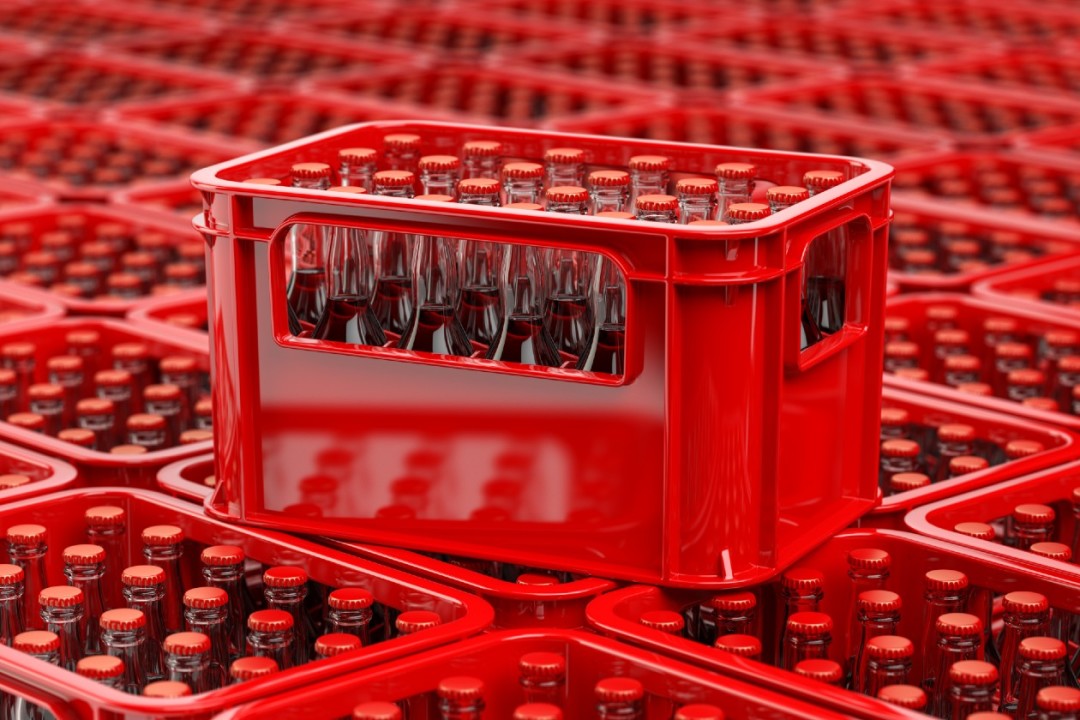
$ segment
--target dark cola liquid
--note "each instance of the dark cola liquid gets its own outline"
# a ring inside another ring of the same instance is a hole
[[[418,310],[415,327],[411,326],[402,337],[400,346],[413,350],[445,355],[466,356],[471,355],[473,349],[464,329],[456,316],[452,307],[446,306],[424,306]]]
[[[822,339],[822,334],[812,311],[809,305],[804,305],[801,314],[801,324],[800,349],[804,350],[817,343]]]
[[[324,313],[311,336],[318,339],[358,345],[381,346],[386,343],[386,338],[367,300],[354,296],[336,296],[329,299]]]
[[[497,339],[500,328],[501,320],[499,309],[499,289],[494,287],[462,289],[458,314],[462,327],[469,338],[480,343],[490,345]]]
[[[590,361],[589,356],[583,354],[577,368],[599,373],[618,374],[624,373],[625,339],[625,326],[601,326],[597,335],[596,347]]]
[[[845,284],[842,278],[819,276],[812,276],[807,283],[807,305],[821,331],[832,334],[839,331],[844,324],[845,310]]]
[[[404,333],[413,310],[412,279],[408,277],[388,277],[377,280],[374,297],[371,304],[375,315],[379,323],[384,330],[398,334]]]
[[[288,302],[297,320],[312,324],[318,323],[324,312],[327,299],[327,288],[324,268],[306,268],[294,271],[290,279],[287,291]]]
[[[591,305],[585,296],[556,295],[548,299],[545,314],[545,324],[558,349],[576,356],[581,356],[586,352],[592,335],[593,321]]]
[[[501,344],[493,345],[488,354],[489,358],[509,362],[556,367],[561,364],[561,358],[555,345],[544,325],[541,317],[512,316],[508,319],[506,329]]]

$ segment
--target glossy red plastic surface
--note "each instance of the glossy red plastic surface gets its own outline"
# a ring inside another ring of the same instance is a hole
[[[1031,265],[989,278],[974,285],[971,291],[975,296],[1033,312],[1057,315],[1080,324],[1080,307],[1054,300],[1050,294],[1055,292],[1055,284],[1080,281],[1080,257],[1072,256]]]
[[[100,350],[105,352],[117,343],[138,342],[148,344],[151,358],[161,358],[169,355],[180,354],[195,357],[202,372],[208,372],[210,363],[206,340],[189,333],[179,333],[136,326],[119,320],[89,318],[69,319],[7,330],[0,325],[0,344],[17,341],[34,343],[37,347],[35,382],[46,382],[45,359],[67,353],[65,337],[70,330],[84,329],[100,332],[102,343]],[[209,441],[157,450],[138,455],[121,455],[89,449],[0,421],[0,440],[8,441],[69,462],[78,469],[81,482],[92,485],[126,485],[138,487],[150,487],[159,468],[176,460],[204,453],[213,448]]]
[[[42,234],[56,230],[58,218],[74,216],[84,219],[87,234],[83,238],[84,243],[93,240],[93,229],[102,224],[118,223],[131,232],[152,231],[164,233],[170,245],[175,246],[185,242],[201,242],[201,238],[192,230],[189,222],[137,208],[93,203],[78,203],[6,211],[0,212],[0,226],[9,223],[28,223],[32,229],[32,244],[27,251],[39,251]],[[149,299],[149,294],[137,299],[127,299],[115,296],[103,295],[92,298],[73,297],[44,288],[14,286],[28,297],[56,304],[71,314],[121,316],[126,314]],[[82,253],[75,249],[76,257]]]
[[[40,2],[15,2],[6,4],[0,11],[0,36],[8,36],[68,48],[84,45],[106,45],[113,41],[131,38],[169,34],[181,26],[192,32],[203,28],[207,23],[187,13],[150,11],[136,2],[97,0],[93,2],[62,2],[55,0]]]
[[[76,469],[66,462],[20,447],[4,442],[0,442],[0,475],[23,475],[29,478],[30,482],[24,485],[0,490],[0,505],[75,487],[79,479]]]
[[[847,552],[863,547],[887,551],[893,560],[885,588],[901,595],[902,609],[898,634],[918,643],[922,638],[924,573],[935,568],[957,570],[967,575],[971,584],[1001,594],[1020,588],[1046,595],[1052,607],[1075,613],[1080,607],[1080,585],[1075,577],[1054,576],[1032,568],[1003,563],[1001,557],[902,532],[870,529],[845,531],[807,554],[797,565],[822,571],[825,581],[821,610],[834,618],[830,658],[841,661],[852,621],[847,615],[852,604],[852,583],[848,576]],[[631,586],[604,595],[592,602],[586,611],[591,625],[605,635],[771,689],[788,693],[827,709],[870,720],[881,718],[921,718],[926,716],[899,709],[866,696],[803,678],[765,663],[741,657],[683,637],[673,636],[641,625],[639,618],[643,612],[660,609],[679,611],[709,598],[700,592],[667,590],[648,586]],[[758,587],[758,606],[766,629],[777,625],[783,608],[771,599],[780,597],[777,585]],[[921,656],[916,651],[912,677],[921,677]],[[780,639],[766,635],[762,643],[767,649]]]
[[[172,180],[174,181],[141,183],[132,187],[115,190],[107,195],[110,203],[134,205],[162,212],[175,214],[187,221],[204,211],[203,201],[201,193],[193,188],[188,180]]]
[[[582,26],[597,27],[620,33],[648,33],[667,26],[680,26],[696,18],[716,18],[718,8],[712,5],[682,0],[596,0],[586,4],[565,0],[494,0],[487,5],[493,11],[528,19],[541,18],[570,22]],[[729,12],[728,17],[743,14],[733,4],[722,8]]]
[[[179,332],[189,332],[201,341],[205,340],[208,329],[208,315],[206,289],[195,289],[148,299],[138,302],[127,315],[128,322],[134,325],[147,327],[156,331],[168,333]]]
[[[602,678],[620,676],[636,679],[644,686],[649,717],[670,717],[676,707],[698,701],[720,706],[729,720],[751,720],[755,718],[838,720],[846,715],[822,709],[779,692],[760,688],[746,682],[714,674],[653,653],[593,635],[570,630],[524,630],[493,633],[365,671],[229,711],[221,720],[320,720],[349,716],[353,707],[363,701],[396,701],[418,696],[434,698],[437,685],[445,677],[465,675],[481,679],[484,686],[485,717],[509,718],[516,707],[526,702],[519,681],[518,660],[529,652],[552,652],[564,657],[568,668],[564,709],[566,718],[586,718],[595,713],[594,685]]]
[[[347,9],[354,10],[368,4],[360,0],[306,0],[302,3],[298,3],[293,0],[138,0],[131,4],[149,8],[183,12],[190,18],[202,16],[215,20],[239,23],[244,25],[265,24],[287,17],[301,19],[306,19],[314,14],[331,13],[340,13]],[[379,0],[375,0],[376,8]]]
[[[905,523],[909,530],[963,547],[1003,557],[1006,565],[1030,567],[1054,577],[1080,582],[1080,569],[1075,558],[1070,562],[1046,558],[996,541],[980,540],[954,531],[958,523],[972,521],[989,523],[1011,517],[1015,506],[1026,503],[1046,504],[1055,509],[1057,533],[1050,539],[1071,546],[1077,520],[1073,510],[1073,490],[1080,486],[1080,462],[1073,462],[1046,469],[989,487],[962,494],[917,508],[906,516]]]
[[[211,239],[213,339],[215,363],[215,426],[237,429],[217,439],[219,489],[210,508],[219,515],[296,531],[610,577],[671,583],[735,586],[766,578],[870,508],[875,498],[879,395],[888,166],[870,161],[504,129],[421,123],[357,125],[198,172],[192,182],[210,196],[217,225],[205,228]],[[293,338],[286,330],[281,242],[286,221],[392,228],[546,246],[573,246],[611,257],[628,279],[627,372],[621,380],[556,369],[518,369],[469,358],[419,358],[405,351],[339,347],[327,353],[318,341]],[[590,153],[593,166],[620,165],[633,154],[665,154],[678,172],[706,172],[722,159],[754,162],[761,178],[792,185],[809,169],[835,168],[855,177],[804,202],[788,221],[779,216],[739,227],[697,227],[551,215],[465,205],[443,205],[236,182],[248,177],[284,175],[291,163],[358,146],[380,146],[387,132],[417,132],[430,139],[427,151],[446,151],[474,138],[502,141],[508,157],[537,158],[545,147],[573,145]],[[852,234],[847,280],[853,302],[842,331],[800,353],[798,274],[809,242],[840,225]],[[500,457],[523,455],[521,500],[508,521],[469,519]],[[412,519],[374,517],[391,499],[395,481],[415,472],[405,461],[416,449],[435,453],[439,461]],[[322,517],[308,517],[286,507],[305,500],[299,480],[320,470],[319,456],[327,448],[352,454],[358,471],[314,503]],[[256,407],[260,423],[242,421]]]
[[[157,474],[157,483],[160,490],[171,496],[201,504],[212,494],[216,483],[213,454],[206,454],[177,461],[161,468]]]
[[[911,68],[909,74],[918,77],[937,77],[977,85],[1034,90],[1050,94],[1075,95],[1080,92],[1080,62],[1069,54],[1047,49],[1039,50],[1014,49],[1004,52],[984,53],[976,57],[925,62]]]
[[[1050,258],[1061,258],[1080,252],[1080,228],[1048,222],[1034,222],[1015,213],[988,213],[982,208],[963,203],[944,202],[898,191],[893,194],[894,219],[890,226],[892,236],[909,227],[924,231],[933,239],[939,239],[944,228],[958,224],[964,227],[967,236],[979,242],[983,249],[979,259],[985,263],[984,267],[959,268],[954,271],[922,272],[905,271],[899,245],[891,244],[889,278],[907,292],[934,291],[964,292],[982,281],[1039,264]],[[1024,255],[1006,255],[998,259],[991,251],[997,234],[1007,235],[1017,240],[1012,249],[1023,251]],[[945,265],[946,255],[941,251],[938,256],[938,266]]]
[[[960,402],[949,402],[887,387],[883,391],[882,406],[907,410],[912,423],[932,427],[953,423],[969,425],[975,429],[977,438],[1003,447],[1011,440],[1032,440],[1041,443],[1045,449],[1039,453],[950,479],[936,482],[926,487],[883,498],[880,505],[859,522],[870,526],[900,529],[903,523],[903,514],[914,507],[999,482],[1071,460],[1080,454],[1080,436],[1047,423],[1004,413],[981,410]]]
[[[948,141],[943,135],[909,130],[868,127],[828,118],[813,118],[774,109],[721,107],[687,103],[682,107],[666,109],[648,108],[617,109],[580,118],[551,122],[552,127],[565,131],[683,142],[752,147],[784,151],[850,155],[880,159],[891,159],[907,154],[921,154],[946,149]]]
[[[32,326],[42,322],[54,321],[64,316],[65,312],[64,307],[58,303],[50,299],[27,295],[24,287],[5,281],[0,281],[0,329],[6,330],[15,327]]]
[[[17,181],[7,178],[0,177],[0,210],[48,204],[54,201],[52,195],[45,187],[39,187],[34,183]]]
[[[299,538],[239,527],[208,518],[192,505],[153,493],[113,488],[61,492],[36,500],[0,506],[0,526],[31,522],[46,525],[48,533],[47,575],[62,578],[61,553],[52,550],[85,541],[84,511],[96,505],[116,505],[126,510],[129,559],[141,558],[140,528],[165,523],[182,528],[192,561],[184,566],[195,571],[200,547],[221,544],[241,546],[247,557],[265,565],[285,564],[302,568],[313,581],[332,587],[351,586],[366,588],[381,605],[396,610],[420,607],[436,612],[443,620],[438,627],[373,644],[358,652],[281,672],[274,675],[171,702],[124,694],[49,664],[26,661],[25,656],[7,647],[0,647],[0,678],[29,684],[69,706],[74,714],[87,719],[108,717],[207,718],[223,710],[257,698],[286,693],[369,666],[460,639],[484,630],[491,621],[492,611],[481,599],[379,564],[352,557]],[[199,586],[194,577],[187,577],[185,587]]]
[[[1042,155],[1052,160],[1064,156],[1080,160],[1080,124],[1051,127],[1027,133],[1017,135],[1014,139],[1016,145],[1032,154]]]

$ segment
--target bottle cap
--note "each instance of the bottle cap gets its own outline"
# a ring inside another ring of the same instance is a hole
[[[103,612],[99,621],[100,626],[103,630],[110,631],[128,631],[143,627],[145,627],[146,621],[144,613],[140,610],[128,608],[117,608]]]
[[[1024,591],[1014,591],[1005,595],[1002,601],[1002,606],[1005,612],[1020,614],[1032,614],[1046,612],[1049,608],[1049,603],[1047,597],[1039,593]]]
[[[685,622],[682,616],[677,612],[666,610],[654,610],[643,612],[640,617],[641,624],[649,628],[672,634],[676,634],[681,632],[685,626]]]
[[[893,341],[885,344],[885,356],[892,358],[918,358],[920,351],[918,344],[910,341]]]
[[[974,382],[972,383],[962,383],[956,386],[957,390],[962,393],[985,397],[993,396],[993,389],[989,384],[980,382]]]
[[[1052,507],[1046,505],[1031,503],[1027,503],[1016,506],[1013,512],[1013,517],[1017,522],[1027,524],[1046,524],[1054,522],[1056,515]]]
[[[445,172],[459,169],[461,165],[461,161],[458,157],[449,155],[428,155],[420,158],[418,162],[418,166],[420,170],[432,172]]]
[[[502,142],[485,140],[466,142],[462,147],[462,154],[466,157],[497,157],[503,155],[503,147]]]
[[[818,637],[828,634],[832,631],[833,624],[830,616],[824,613],[818,612],[805,611],[791,614],[787,621],[787,628],[790,632],[814,637]]]
[[[1039,690],[1036,696],[1036,706],[1041,710],[1053,712],[1073,712],[1080,711],[1080,690],[1063,686],[1049,686]]]
[[[353,720],[402,720],[402,713],[400,708],[395,704],[388,702],[365,702],[355,707],[352,716]]]
[[[906,333],[910,331],[911,323],[909,319],[905,317],[893,315],[887,315],[884,320],[884,329],[887,334],[891,333],[896,334]]]
[[[440,698],[467,701],[480,699],[483,695],[485,687],[481,679],[469,676],[454,676],[441,679],[437,686],[437,693]]]
[[[180,445],[190,445],[195,443],[211,441],[213,438],[213,431],[201,429],[190,429],[182,432],[178,439]]]
[[[11,342],[3,345],[0,349],[0,355],[6,358],[15,360],[18,359],[26,359],[34,357],[37,351],[36,345],[28,342]]]
[[[38,383],[29,386],[28,391],[28,397],[32,400],[55,400],[64,398],[64,389],[61,385],[50,383]]]
[[[400,170],[385,170],[374,173],[373,179],[375,186],[392,187],[407,187],[412,186],[415,182],[415,177],[412,172]]]
[[[162,568],[151,565],[138,565],[125,568],[122,574],[122,583],[135,587],[150,587],[164,583],[166,578],[165,572]]]
[[[212,400],[207,397],[196,402],[194,410],[196,416],[210,416],[212,413]]]
[[[558,578],[552,575],[537,573],[521,573],[514,582],[518,585],[536,587],[548,587],[555,586],[560,584]]]
[[[743,657],[755,658],[760,656],[761,652],[761,641],[753,635],[733,633],[718,637],[715,642],[714,647],[731,653],[738,656]]]
[[[925,585],[928,590],[939,591],[958,591],[967,588],[969,584],[968,577],[963,572],[947,569],[937,569],[926,572],[925,577]]]
[[[994,352],[996,357],[1004,359],[1023,359],[1032,357],[1032,350],[1028,345],[1015,342],[1000,342],[994,346]]]
[[[798,662],[794,668],[796,674],[815,680],[828,683],[837,683],[843,676],[843,670],[839,664],[834,661],[826,659],[809,659]]]
[[[82,658],[76,663],[76,672],[81,676],[97,680],[111,679],[122,676],[124,672],[124,663],[120,658],[107,655],[96,655]]]
[[[330,177],[331,169],[328,164],[314,162],[316,163],[296,163],[291,166],[291,173],[293,177],[308,179],[318,179]]]
[[[566,662],[564,656],[551,652],[531,652],[521,656],[519,663],[519,669],[522,675],[530,677],[545,677],[550,678],[563,677],[566,667]]]
[[[1023,368],[1010,371],[1007,373],[1006,380],[1009,385],[1025,386],[1027,387],[1036,386],[1043,386],[1045,379],[1044,374],[1038,370],[1027,368]]]
[[[549,202],[564,203],[580,203],[588,201],[589,197],[588,191],[585,188],[576,186],[557,186],[546,189],[545,196]]]
[[[59,637],[54,633],[46,631],[28,631],[16,635],[13,640],[12,646],[15,650],[31,654],[42,654],[58,651],[60,646]]]
[[[343,149],[338,152],[338,158],[342,163],[351,164],[364,164],[376,162],[378,158],[378,154],[376,150],[372,148],[358,147],[353,148],[347,148]]]
[[[84,398],[75,404],[75,415],[113,415],[116,411],[116,404],[111,400],[107,400],[104,398]]]
[[[888,552],[874,548],[859,548],[849,552],[847,558],[849,567],[859,569],[872,570],[885,569],[891,567],[891,557]]]
[[[497,180],[490,178],[469,178],[459,181],[457,188],[460,194],[492,195],[497,195],[500,191],[500,184]]]
[[[751,222],[761,220],[771,215],[771,210],[768,205],[757,203],[750,202],[746,203],[738,203],[728,206],[726,213],[729,218],[745,222]]]
[[[989,467],[989,462],[984,458],[976,456],[965,455],[951,458],[949,462],[949,472],[953,475],[963,475],[984,470]]]
[[[143,393],[144,399],[148,401],[179,401],[182,397],[182,391],[177,385],[171,384],[154,384],[146,387]]]
[[[939,616],[936,622],[937,633],[967,637],[982,634],[983,624],[979,617],[966,613],[949,613]]]
[[[921,450],[920,446],[915,442],[910,440],[898,438],[892,438],[881,443],[881,454],[886,457],[899,458],[913,458],[918,456]]]
[[[101,339],[99,331],[89,329],[76,329],[68,332],[65,337],[65,341],[68,346],[72,348],[96,348],[100,343]]]
[[[970,425],[955,423],[948,423],[938,427],[937,434],[940,441],[947,442],[971,442],[975,440],[976,434],[975,429]]]
[[[983,322],[982,326],[985,332],[996,334],[1009,334],[1019,331],[1019,325],[1015,319],[1007,317],[997,316],[986,318]]]
[[[183,597],[183,604],[187,607],[194,609],[210,609],[224,607],[228,604],[228,596],[225,590],[217,587],[198,587],[186,591]]]
[[[109,452],[114,455],[130,456],[146,454],[150,451],[145,446],[126,444],[112,447]]]
[[[630,185],[630,177],[628,173],[624,171],[612,170],[596,171],[589,174],[588,179],[588,183],[593,187],[624,187]]]
[[[946,328],[934,332],[934,342],[939,345],[964,346],[968,345],[970,341],[970,336],[968,332],[962,329],[950,328]]]
[[[94,381],[96,385],[104,387],[113,387],[130,385],[132,381],[132,376],[130,372],[125,370],[102,370],[94,374]]]
[[[25,578],[25,572],[21,566],[10,564],[0,564],[0,585],[9,585],[23,582]]]
[[[561,709],[557,706],[545,703],[529,703],[516,708],[513,714],[513,720],[563,720],[563,714]]]
[[[829,170],[816,170],[804,173],[803,180],[804,185],[818,192],[834,187],[844,181],[844,176],[842,172]]]
[[[124,525],[126,521],[126,513],[124,509],[119,507],[106,505],[92,507],[86,510],[84,514],[85,521],[88,525],[107,526],[115,527]]]
[[[201,560],[204,565],[215,567],[231,566],[243,563],[246,557],[243,549],[237,546],[225,545],[216,545],[205,548],[201,554]]]
[[[858,608],[866,612],[895,612],[900,610],[902,606],[901,596],[895,592],[884,590],[869,590],[860,593],[857,597],[857,604]]]
[[[638,196],[635,203],[637,209],[649,212],[674,212],[678,207],[678,201],[676,197],[662,194],[650,194]]]
[[[655,172],[668,170],[670,165],[670,160],[667,156],[653,155],[638,155],[630,158],[628,162],[628,167],[633,170],[638,171],[651,171]]]
[[[954,684],[976,684],[983,685],[996,683],[998,676],[997,668],[990,663],[974,660],[967,660],[953,663],[949,671],[949,677]]]
[[[64,372],[72,372],[82,370],[85,364],[82,357],[69,355],[64,355],[60,356],[55,356],[49,359],[46,364],[47,369],[51,371]]]
[[[44,428],[45,424],[45,417],[39,414],[28,412],[20,412],[7,416],[6,421],[14,426],[36,431]]]
[[[316,653],[324,657],[333,657],[360,648],[361,646],[360,638],[354,635],[345,633],[330,633],[319,637],[315,642],[315,649]]]
[[[887,686],[881,689],[877,695],[878,699],[896,706],[914,710],[921,710],[926,706],[927,700],[926,694],[921,688],[910,685],[899,684]]]
[[[626,677],[610,677],[602,679],[596,683],[594,691],[598,700],[611,703],[640,701],[644,696],[644,688],[641,682],[635,679]]]
[[[1064,658],[1068,652],[1064,643],[1056,638],[1046,637],[1028,637],[1021,641],[1019,647],[1019,653],[1022,658],[1043,661],[1059,660]]]
[[[149,413],[138,413],[128,416],[126,423],[126,428],[130,431],[161,430],[165,429],[167,424],[165,418],[160,415]]]
[[[543,166],[539,164],[526,162],[506,163],[502,169],[502,173],[505,178],[514,179],[522,179],[539,178],[543,176]]]
[[[5,474],[0,476],[0,490],[12,489],[24,486],[31,483],[32,480],[29,476],[20,474]],[[63,435],[65,431],[61,431],[58,437]]]
[[[101,563],[105,561],[106,554],[103,547],[93,544],[78,544],[66,547],[63,552],[63,559],[65,563],[76,565],[83,565]]]
[[[1030,546],[1029,551],[1038,556],[1067,563],[1072,557],[1072,551],[1070,547],[1062,543],[1052,542],[1039,542]]]
[[[929,486],[931,482],[930,478],[925,474],[916,472],[895,473],[889,480],[890,489],[896,492],[905,492],[914,490]]]
[[[411,634],[417,632],[433,628],[441,624],[441,618],[435,613],[431,611],[419,610],[402,612],[395,621],[395,625],[399,633]]]
[[[809,192],[805,187],[791,186],[776,186],[769,188],[766,192],[766,198],[769,202],[773,202],[787,204],[792,204],[803,201],[809,198]]]
[[[302,568],[291,566],[276,566],[267,569],[263,575],[263,581],[266,587],[273,588],[291,588],[303,586],[308,582],[308,575]]]
[[[717,181],[712,178],[699,178],[698,177],[681,179],[676,184],[676,190],[678,194],[697,196],[705,195],[706,196],[715,194],[719,190]]]
[[[250,613],[247,624],[250,630],[258,632],[281,632],[292,629],[294,621],[292,616],[287,612],[279,610],[262,610]]]
[[[808,594],[822,590],[824,586],[824,575],[822,571],[811,568],[793,568],[783,573],[781,577],[781,583],[784,588],[795,591],[800,594]]]
[[[993,527],[987,523],[970,521],[958,523],[954,526],[954,531],[961,534],[974,538],[987,541],[991,541],[995,540],[996,534]]]
[[[715,595],[709,599],[708,604],[717,610],[723,612],[746,612],[754,609],[757,604],[757,598],[752,592],[746,591],[740,592],[733,592]]]
[[[170,699],[187,697],[192,695],[191,687],[185,683],[176,681],[163,681],[150,682],[143,688],[142,695],[148,697],[159,699]]]
[[[338,610],[358,610],[368,608],[372,606],[374,602],[374,598],[372,594],[366,590],[359,588],[340,588],[334,590],[329,594],[327,602],[330,608]]]
[[[234,680],[245,681],[263,677],[276,673],[279,669],[277,664],[272,658],[264,657],[245,657],[235,660],[230,666],[230,675]]]
[[[62,586],[53,586],[42,589],[39,594],[38,601],[42,607],[57,608],[68,608],[80,606],[84,601],[84,596],[83,592],[80,588],[64,585]]]
[[[386,135],[383,140],[386,147],[397,151],[414,151],[420,148],[421,138],[419,135],[408,133],[395,133]]]
[[[10,543],[24,545],[37,545],[45,542],[46,534],[46,529],[44,526],[35,524],[23,524],[9,527],[7,531],[7,538]]]
[[[721,709],[713,705],[705,704],[692,704],[683,706],[676,711],[673,720],[725,720],[725,715]]]
[[[151,547],[173,545],[178,544],[184,541],[185,537],[183,530],[179,527],[171,525],[156,525],[145,528],[142,532],[141,537],[143,543]]]
[[[869,656],[878,659],[898,659],[914,656],[914,645],[908,638],[894,635],[881,635],[873,638],[867,642],[866,651]]]
[[[1032,440],[1024,440],[1012,440],[1007,443],[1005,447],[1005,453],[1007,458],[1011,460],[1032,456],[1045,450],[1044,445],[1040,442]]]
[[[752,179],[756,173],[756,168],[753,164],[745,163],[730,162],[718,164],[713,171],[720,178],[729,180],[732,179]]]
[[[552,148],[545,152],[544,157],[545,162],[557,164],[579,164],[585,162],[585,151],[578,148]]]
[[[1065,347],[1074,346],[1080,343],[1080,333],[1071,330],[1061,329],[1047,331],[1043,336],[1043,338],[1047,345],[1054,347]]]

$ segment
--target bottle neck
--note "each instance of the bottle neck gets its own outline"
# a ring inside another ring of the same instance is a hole
[[[548,187],[569,186],[581,186],[583,182],[584,172],[584,166],[580,164],[549,164],[546,170],[547,181]]]
[[[499,198],[498,194],[487,193],[483,194],[475,193],[462,193],[459,198],[458,202],[462,204],[469,204],[494,207],[499,205]]]
[[[628,195],[626,187],[605,187],[603,188],[593,188],[591,192],[592,208],[593,215],[603,212],[623,212],[627,205]]]
[[[421,174],[421,182],[424,194],[439,194],[455,196],[458,180],[458,172],[441,172],[423,171]]]
[[[306,585],[301,585],[296,587],[280,588],[276,588],[266,587],[264,591],[266,599],[268,604],[279,609],[286,609],[286,606],[293,606],[300,605],[307,596],[307,589]]]
[[[682,225],[699,220],[711,220],[715,218],[716,210],[716,202],[712,195],[682,195],[679,200],[680,208],[680,215],[679,220]]]
[[[507,179],[504,183],[504,191],[506,196],[506,200],[505,204],[509,204],[525,202],[528,203],[538,203],[540,199],[542,190],[541,178],[529,178],[527,179]]]
[[[677,222],[676,211],[648,211],[639,209],[637,212],[637,220],[649,222],[672,223]]]
[[[385,197],[389,197],[410,198],[414,197],[414,189],[410,186],[380,186],[376,185],[375,190],[375,194]]]
[[[652,194],[666,194],[668,189],[668,173],[664,171],[631,170],[631,183],[634,196]]]
[[[356,164],[342,163],[340,170],[340,178],[344,186],[350,186],[361,187],[370,192],[372,188],[372,180],[376,169],[374,164]]]
[[[292,177],[292,186],[298,188],[322,190],[327,190],[330,186],[330,177],[313,178],[315,179],[308,178]]]

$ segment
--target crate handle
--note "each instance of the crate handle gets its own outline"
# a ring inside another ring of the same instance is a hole
[[[39,687],[30,685],[11,677],[0,674],[0,693],[9,696],[12,700],[19,698],[32,702],[51,713],[56,720],[79,720],[79,716],[70,703],[46,692]]]

